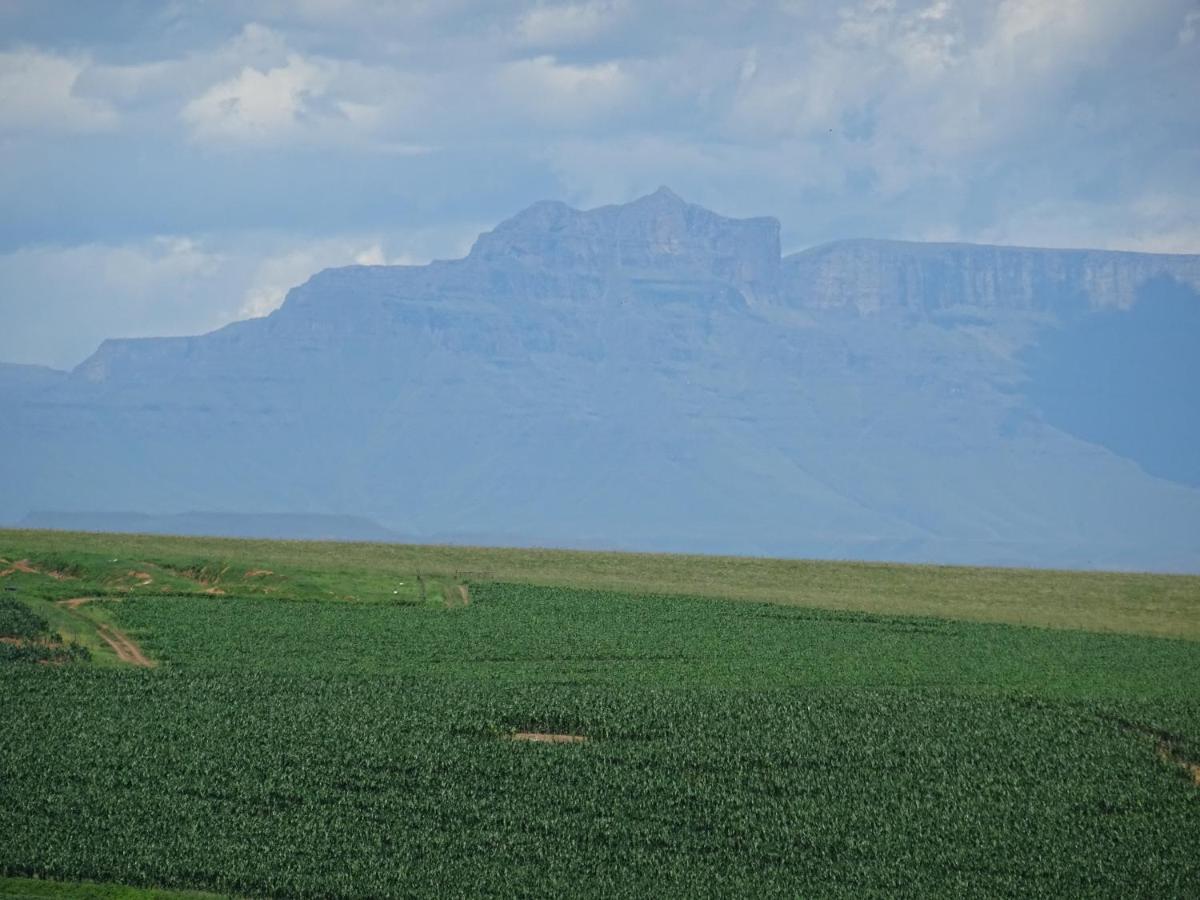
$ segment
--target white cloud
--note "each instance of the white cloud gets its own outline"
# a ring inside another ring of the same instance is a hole
[[[325,28],[368,31],[386,27],[412,27],[419,24],[448,18],[457,19],[458,28],[463,26],[463,18],[480,11],[467,0],[407,0],[400,2],[393,0],[241,0],[236,6],[255,15],[283,23],[298,21],[319,24]]]
[[[537,46],[563,46],[587,42],[613,28],[625,15],[628,10],[628,3],[623,0],[591,0],[591,2],[536,7],[525,12],[517,23],[516,32],[525,43]]]
[[[111,322],[79,326],[86,335],[133,333],[138,297],[146,298],[145,327],[178,334],[275,307],[287,289],[324,265],[395,260],[404,243],[370,231],[382,221],[443,225],[469,217],[485,228],[537,198],[558,196],[583,206],[626,200],[666,182],[689,199],[730,214],[778,214],[789,249],[841,236],[951,234],[966,239],[1200,251],[1194,210],[1200,198],[1195,117],[1181,114],[1194,87],[1200,16],[1193,0],[992,0],[784,0],[702,4],[583,0],[486,5],[466,0],[248,0],[161,19],[181,26],[148,40],[134,36],[74,52],[11,48],[0,56],[0,192],[8,201],[0,237],[10,247],[32,235],[101,236],[221,228],[186,251],[146,240],[100,250],[22,255],[23,276],[5,256],[0,304],[23,303],[52,330],[79,308],[115,309]],[[0,358],[52,344],[0,335]],[[304,238],[245,238],[244,228],[304,229]],[[311,187],[311,203],[285,200],[288,180]],[[232,144],[237,154],[198,152],[179,143],[190,136],[201,148]],[[118,127],[121,133],[91,143],[79,133]],[[254,199],[243,207],[218,200],[241,190]],[[33,308],[50,296],[60,297],[52,317]],[[1175,194],[1179,209],[1151,200]],[[212,268],[184,270],[203,255]],[[260,179],[264,163],[282,176]],[[133,282],[118,286],[118,268]]]
[[[425,76],[413,75],[388,66],[368,66],[356,61],[296,53],[280,35],[264,26],[251,25],[209,58],[190,57],[179,80],[186,84],[207,73],[203,89],[184,104],[179,115],[195,139],[209,143],[273,146],[283,142],[368,146],[390,153],[413,155],[429,151],[426,143],[409,139],[421,126],[438,94],[438,85]]]
[[[208,292],[228,261],[190,238],[160,237],[119,245],[93,243],[70,247],[38,246],[0,255],[0,284],[4,285],[6,328],[0,331],[0,359],[72,367],[93,351],[104,337],[145,336],[207,330],[222,322]]]
[[[831,164],[822,158],[819,149],[802,142],[786,142],[764,147],[748,147],[722,142],[703,143],[653,134],[567,139],[548,143],[543,154],[567,189],[567,196],[573,204],[584,208],[633,199],[665,183],[687,199],[729,215],[786,215],[779,184],[760,179],[761,172],[786,172],[786,192],[829,186],[838,178]],[[747,191],[744,186],[757,183],[757,189]],[[741,185],[743,190],[731,190],[731,185]]]
[[[499,72],[499,83],[505,95],[515,107],[531,118],[549,123],[584,123],[596,116],[618,110],[632,99],[634,82],[617,61],[611,61],[590,66],[560,63],[552,56],[545,55],[508,63]]]
[[[1185,15],[1183,23],[1178,34],[1178,43],[1181,45],[1190,45],[1195,41],[1200,30],[1200,10],[1192,10]]]
[[[239,33],[218,50],[218,54],[227,60],[233,60],[265,67],[283,62],[291,53],[286,37],[278,31],[256,22],[246,23]]]
[[[283,34],[258,24],[250,23],[242,27],[233,37],[214,47],[180,56],[129,62],[94,61],[82,60],[74,61],[78,70],[71,93],[77,99],[121,111],[123,122],[139,107],[149,111],[152,118],[171,120],[187,100],[214,87],[220,82],[236,82],[238,74],[250,70],[262,73],[287,66],[292,53]],[[135,126],[148,124],[142,121],[129,123]]]
[[[242,301],[237,313],[237,318],[253,318],[267,315],[281,305],[290,289],[302,283],[314,274],[326,268],[350,265],[403,265],[416,263],[415,257],[405,254],[389,257],[380,239],[332,239],[303,243],[284,252],[266,257],[256,266],[242,295]]]
[[[987,153],[1028,144],[1037,131],[1059,127],[1082,74],[1103,70],[1109,58],[1138,22],[1139,11],[1114,0],[1061,0],[1005,0],[993,7],[981,8],[950,0],[899,5],[895,0],[865,0],[840,10],[828,27],[809,29],[794,46],[776,41],[757,48],[752,78],[741,77],[726,118],[731,138],[756,141],[792,137],[839,145],[847,163],[874,169],[876,189],[888,196],[929,178],[949,176]]]
[[[221,257],[204,249],[199,242],[185,237],[161,236],[124,245],[86,244],[70,247],[43,246],[24,248],[1,257],[8,273],[17,269],[60,275],[70,281],[92,281],[132,299],[139,300],[151,298],[164,287],[189,278],[204,277],[212,272]]]
[[[739,85],[744,85],[753,80],[758,70],[758,53],[757,48],[751,48],[746,54],[740,69],[738,79]]]
[[[1200,215],[1189,201],[1178,195],[1150,190],[1129,200],[1116,202],[1056,201],[1036,202],[1008,212],[1000,223],[970,233],[957,235],[962,239],[984,242],[1033,246],[1114,250],[1160,253],[1196,253],[1200,248]]]
[[[463,256],[481,228],[474,225],[410,230],[391,234],[353,235],[318,238],[263,232],[232,233],[220,236],[163,236],[120,244],[91,243],[74,246],[33,246],[0,255],[0,320],[0,360],[70,368],[79,363],[106,338],[201,334],[238,319],[266,315],[281,304],[287,292],[324,268],[347,265],[407,265],[424,263],[435,257]]]
[[[173,97],[178,87],[176,76],[181,64],[175,61],[158,61],[138,64],[120,65],[94,64],[81,71],[76,82],[76,90],[83,96],[96,98],[100,101],[124,107],[142,102],[149,98]]]
[[[106,101],[77,95],[76,84],[89,61],[31,50],[17,50],[9,52],[0,52],[0,132],[25,134],[41,132],[79,133],[112,130],[119,120],[115,109]]]
[[[177,291],[180,282],[186,279],[210,277],[221,261],[220,255],[207,250],[197,241],[188,237],[162,236],[135,245],[105,249],[93,244],[64,251],[66,255],[76,257],[81,269],[86,269],[95,253],[95,270],[107,288],[131,297],[154,299],[164,288],[169,293]]]
[[[209,140],[229,140],[254,143],[290,138],[305,122],[329,116],[329,110],[320,108],[331,79],[330,72],[293,54],[285,65],[262,71],[247,66],[233,78],[215,85],[185,106],[181,114],[198,138]]]

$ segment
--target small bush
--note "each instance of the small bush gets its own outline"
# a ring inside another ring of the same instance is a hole
[[[32,639],[49,634],[49,626],[46,620],[32,611],[23,603],[12,598],[0,597],[0,637]]]

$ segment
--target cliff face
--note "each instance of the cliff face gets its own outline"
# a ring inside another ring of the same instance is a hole
[[[1061,312],[1073,309],[1130,309],[1147,283],[1165,277],[1200,292],[1200,257],[1083,250],[1056,250],[958,244],[926,244],[869,240],[849,240],[828,244],[788,256],[782,262],[785,301],[805,308],[850,309],[865,314],[896,310],[927,313],[965,307],[1033,312]]]
[[[780,265],[779,222],[772,218],[732,220],[685,202],[665,187],[627,205],[606,207],[580,212],[560,203],[539,203],[480,237],[468,257],[468,263],[500,269],[519,267],[536,271],[577,272],[602,279],[605,284],[721,284],[740,292],[748,303],[774,298]]]
[[[293,290],[276,313],[197,337],[107,342],[69,377],[0,400],[11,437],[0,445],[0,516],[14,522],[31,510],[137,511],[162,517],[191,510],[307,516],[365,516],[415,539],[937,561],[1200,569],[1200,470],[1191,462],[1200,431],[1195,394],[1200,368],[1190,348],[1200,333],[1197,257],[848,241],[781,258],[774,219],[731,220],[686,203],[666,190],[626,205],[586,211],[539,203],[480,237],[467,258],[414,267],[353,267],[324,271]]]

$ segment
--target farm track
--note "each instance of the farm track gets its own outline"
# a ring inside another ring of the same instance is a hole
[[[146,656],[139,646],[121,630],[107,624],[97,623],[79,611],[80,607],[94,599],[90,597],[79,597],[57,602],[74,616],[95,626],[98,636],[110,646],[121,661],[138,667],[153,668],[157,663]]]
[[[121,660],[132,665],[148,668],[154,667],[155,663],[144,655],[140,648],[129,637],[119,630],[106,625],[99,625],[97,631],[99,635],[116,653]]]

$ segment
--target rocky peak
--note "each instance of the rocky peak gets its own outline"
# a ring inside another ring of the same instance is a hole
[[[628,203],[581,211],[559,202],[539,202],[479,237],[467,258],[472,262],[491,266],[533,268],[650,280],[715,281],[734,286],[750,302],[771,297],[776,291],[780,258],[778,220],[767,217],[744,219],[727,218],[685,201],[668,188],[660,187],[657,191]]]
[[[631,201],[627,206],[648,209],[656,208],[662,210],[673,208],[681,208],[689,206],[686,202],[667,186],[661,185],[652,193]]]

